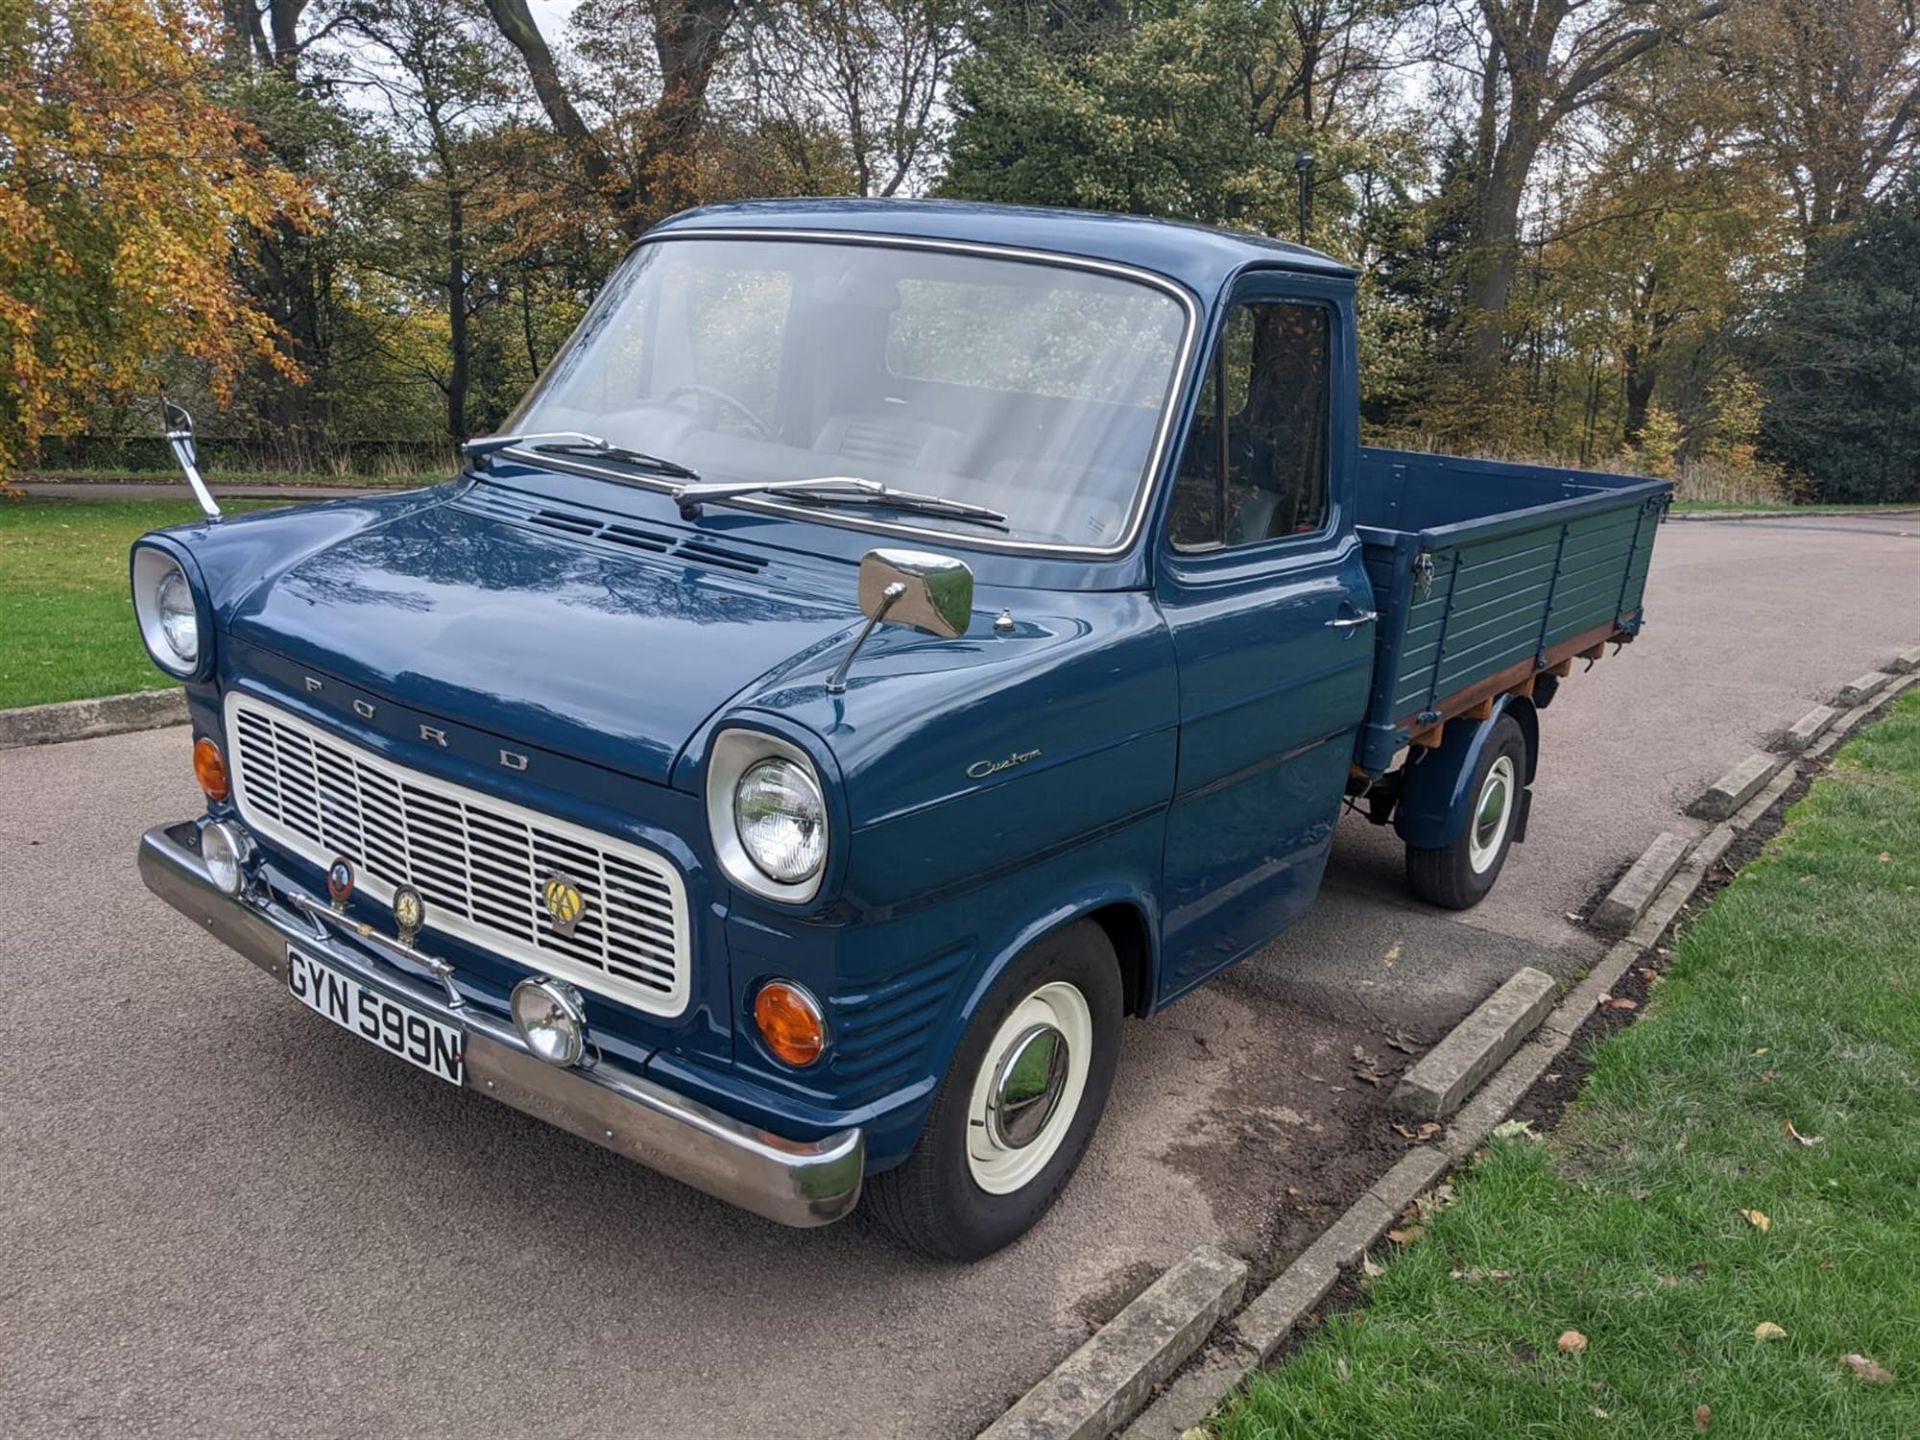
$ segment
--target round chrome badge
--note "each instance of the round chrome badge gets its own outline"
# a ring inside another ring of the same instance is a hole
[[[335,909],[344,909],[354,887],[355,875],[352,865],[343,857],[336,857],[329,866],[326,875],[327,890]]]
[[[409,885],[401,885],[395,889],[392,901],[392,910],[397,937],[402,944],[411,946],[423,925],[426,907],[421,892]]]

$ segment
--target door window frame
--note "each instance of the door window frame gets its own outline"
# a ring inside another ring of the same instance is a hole
[[[1192,376],[1191,395],[1178,447],[1171,452],[1156,528],[1156,546],[1161,564],[1189,584],[1231,580],[1252,573],[1291,569],[1338,559],[1357,541],[1345,524],[1350,508],[1357,433],[1357,400],[1350,413],[1336,408],[1333,400],[1345,377],[1356,374],[1350,286],[1287,270],[1242,271],[1228,286],[1210,324],[1203,349],[1204,365]],[[1324,404],[1327,511],[1321,526],[1315,531],[1205,549],[1182,548],[1172,541],[1172,517],[1179,478],[1210,373],[1219,360],[1230,316],[1238,306],[1261,303],[1296,303],[1321,309],[1327,317],[1327,348]]]

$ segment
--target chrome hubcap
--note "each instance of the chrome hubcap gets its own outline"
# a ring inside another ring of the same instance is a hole
[[[1502,755],[1495,761],[1488,774],[1476,805],[1469,835],[1469,861],[1475,873],[1485,873],[1499,856],[1511,816],[1516,777],[1511,756]]]
[[[1085,1092],[1094,1048],[1094,1020],[1085,995],[1069,981],[1044,983],[1013,1007],[997,1027],[974,1074],[967,1104],[966,1159],[972,1181],[983,1191],[997,1195],[1013,1194],[1041,1174],[1067,1139]]]
[[[1048,1023],[1028,1028],[1007,1051],[992,1081],[992,1100],[988,1114],[988,1127],[994,1141],[1006,1149],[1021,1149],[1037,1138],[1058,1107],[1069,1070],[1069,1044],[1061,1031]]]

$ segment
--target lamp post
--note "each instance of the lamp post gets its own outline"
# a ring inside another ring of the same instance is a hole
[[[1316,159],[1311,152],[1299,152],[1293,165],[1296,172],[1298,192],[1298,219],[1299,241],[1304,246],[1308,240],[1312,200],[1312,173]]]

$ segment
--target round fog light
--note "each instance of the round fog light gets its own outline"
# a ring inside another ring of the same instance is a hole
[[[584,1052],[585,1022],[584,1004],[579,991],[566,982],[543,978],[522,980],[511,994],[511,1013],[518,1031],[537,1058],[557,1066],[575,1066]]]
[[[246,878],[245,865],[252,852],[252,844],[245,831],[231,821],[220,820],[210,822],[203,827],[200,839],[201,857],[215,886],[230,896],[238,896],[243,890]]]

